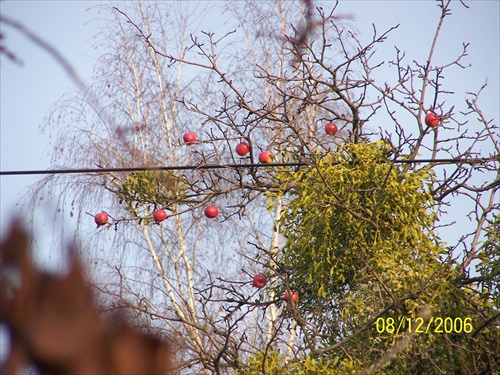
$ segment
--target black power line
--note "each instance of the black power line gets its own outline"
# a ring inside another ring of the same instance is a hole
[[[153,171],[186,170],[228,169],[256,168],[269,167],[276,167],[311,166],[314,164],[302,162],[295,162],[293,163],[244,164],[208,164],[202,165],[147,167],[108,168],[87,168],[65,169],[41,170],[5,171],[0,171],[0,176],[14,175],[69,174],[92,173],[115,172]],[[467,158],[429,159],[399,159],[391,160],[390,162],[399,164],[418,163],[453,164],[467,164],[471,165],[482,164],[495,160],[500,161],[500,156],[486,158]],[[332,164],[339,164],[342,162],[335,162]]]

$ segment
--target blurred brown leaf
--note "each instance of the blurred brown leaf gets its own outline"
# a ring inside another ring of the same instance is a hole
[[[118,329],[112,329],[106,325],[95,306],[92,291],[84,278],[82,266],[78,258],[73,257],[69,272],[64,276],[57,276],[42,272],[36,269],[31,260],[30,238],[22,229],[19,222],[15,222],[6,241],[1,245],[0,258],[0,322],[5,323],[8,329],[11,340],[11,351],[1,370],[3,374],[16,373],[25,366],[33,365],[43,374],[139,374],[171,374],[173,370],[173,359],[171,347],[168,343],[153,335],[138,332],[122,321]]]

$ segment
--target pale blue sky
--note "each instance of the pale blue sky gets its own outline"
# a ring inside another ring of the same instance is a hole
[[[49,167],[47,134],[41,134],[39,127],[53,104],[64,94],[76,88],[62,68],[44,51],[11,28],[1,25],[7,39],[6,45],[24,62],[22,66],[14,65],[4,57],[1,58],[1,122],[0,165],[2,170],[21,170],[44,169]],[[466,90],[477,90],[488,77],[489,86],[480,102],[487,117],[499,119],[499,17],[499,1],[476,1],[469,1],[470,9],[466,9],[456,2],[453,11],[453,15],[447,19],[439,43],[436,63],[448,61],[460,52],[462,42],[470,42],[469,55],[465,61],[471,63],[472,67],[465,71],[458,69],[448,72],[446,80],[461,98]],[[0,1],[1,13],[22,23],[55,47],[73,66],[83,80],[89,80],[97,53],[91,48],[91,39],[96,29],[92,21],[99,16],[95,6],[106,2],[90,1]],[[439,16],[435,1],[341,1],[338,11],[354,15],[354,23],[365,40],[371,37],[371,24],[375,23],[379,32],[400,22],[400,27],[379,51],[378,59],[393,59],[394,45],[407,52],[408,60],[417,59],[421,61],[426,57]],[[25,212],[16,203],[26,187],[32,183],[38,176],[2,176],[0,180],[0,228],[2,238],[11,216]],[[50,219],[42,218],[39,223]]]
[[[2,31],[5,35],[7,47],[23,61],[23,66],[15,65],[2,56],[0,69],[1,127],[0,160],[1,170],[45,169],[49,167],[48,148],[48,134],[41,134],[39,127],[52,105],[64,94],[76,88],[67,75],[48,53],[11,28],[2,24]],[[86,22],[96,16],[96,12],[86,10],[98,2],[60,1],[1,1],[0,5],[2,14],[22,23],[53,46],[69,61],[84,80],[90,78],[94,60],[96,56],[90,44],[90,40],[94,31],[91,26],[85,26]],[[38,178],[37,176],[8,176],[0,178],[0,225],[2,237],[11,217],[18,214],[22,215],[24,210],[16,204],[24,190]]]

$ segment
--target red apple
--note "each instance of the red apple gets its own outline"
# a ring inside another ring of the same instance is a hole
[[[154,211],[153,216],[156,223],[162,222],[163,221],[167,218],[167,214],[165,210],[161,209],[159,209]]]
[[[298,299],[298,293],[295,291],[293,291],[291,295],[291,299],[292,303],[297,303]],[[286,302],[290,301],[290,295],[289,291],[286,291],[283,297],[283,298]]]
[[[332,122],[325,124],[325,132],[330,135],[333,135],[337,133],[338,129],[337,125],[334,123],[330,123]]]
[[[209,218],[213,218],[217,217],[218,213],[218,209],[216,206],[212,205],[211,206],[207,206],[204,211],[205,215]]]
[[[97,227],[107,224],[109,219],[108,215],[104,212],[100,212],[102,213],[99,213],[94,216],[94,220],[97,225]]]
[[[262,163],[271,163],[272,161],[272,156],[271,152],[267,151],[264,151],[260,153],[259,157],[259,161]]]
[[[425,124],[430,127],[432,128],[436,128],[439,124],[440,122],[440,118],[434,113],[433,112],[429,112],[425,117]]]
[[[253,278],[253,280],[252,285],[257,288],[262,288],[266,285],[267,281],[267,279],[265,275],[261,274],[256,274]]]
[[[189,145],[190,145],[197,141],[195,140],[197,139],[195,134],[191,132],[187,132],[183,135],[183,139],[185,143]]]
[[[236,146],[236,153],[241,156],[245,156],[250,151],[250,147],[248,143],[246,142],[242,142]]]

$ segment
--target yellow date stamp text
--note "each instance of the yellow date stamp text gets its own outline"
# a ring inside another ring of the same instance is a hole
[[[409,317],[403,317],[401,316],[397,318],[389,317],[384,318],[380,317],[376,320],[375,325],[376,331],[379,333],[397,334],[405,332],[420,334],[426,334],[435,333],[433,334],[470,333],[473,331],[472,318],[450,317],[432,317],[427,321],[423,318],[419,317],[415,318]]]

